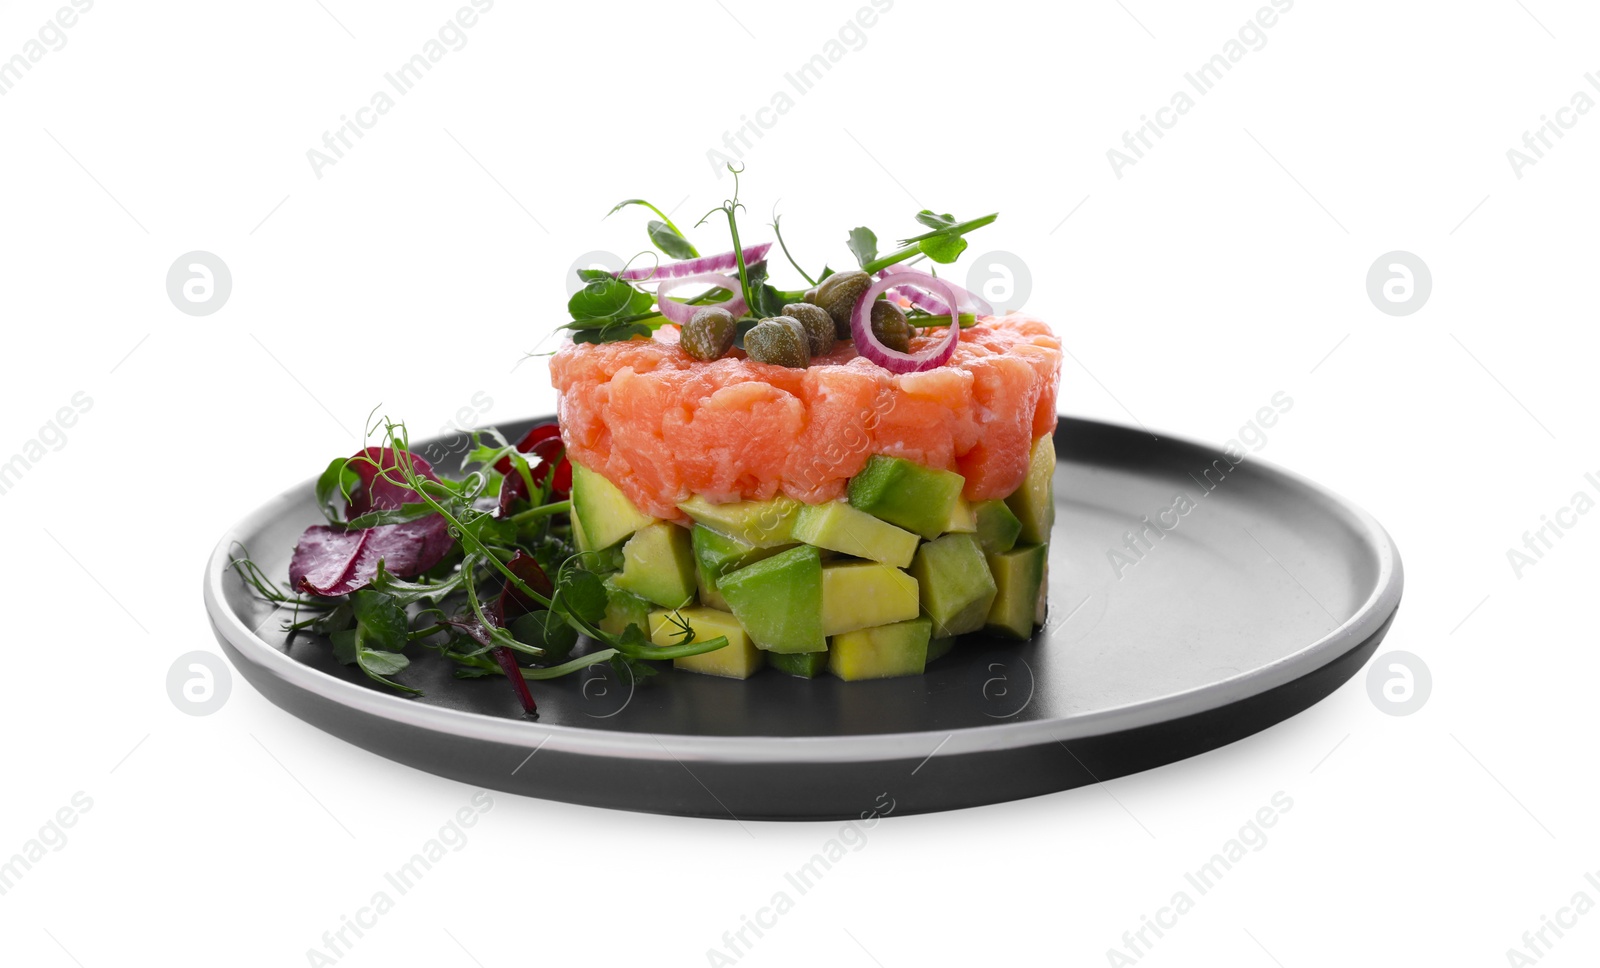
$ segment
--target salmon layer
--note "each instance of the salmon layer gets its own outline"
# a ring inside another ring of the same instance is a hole
[[[838,499],[872,454],[883,454],[958,473],[966,479],[964,496],[973,501],[1007,497],[1023,482],[1033,441],[1054,431],[1062,352],[1059,341],[1044,322],[1021,314],[983,319],[964,331],[949,363],[926,372],[896,375],[859,356],[848,340],[802,369],[759,363],[737,350],[712,363],[693,359],[677,345],[675,327],[664,327],[655,339],[565,346],[550,361],[562,433],[569,458],[610,479],[641,511],[661,519],[684,520],[676,505],[697,494],[715,502],[770,499],[780,493],[810,504]],[[914,353],[944,338],[941,328],[911,341]]]

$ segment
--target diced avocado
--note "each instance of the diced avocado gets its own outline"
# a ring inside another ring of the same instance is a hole
[[[918,543],[918,535],[890,524],[841,501],[835,501],[820,505],[802,506],[794,523],[793,536],[798,541],[861,558],[869,559],[902,568],[910,564]]]
[[[1046,620],[1048,611],[1048,599],[1049,583],[1048,570],[1049,566],[1047,553],[1042,580],[1038,595],[1034,619],[1034,625],[1043,626]]]
[[[706,605],[728,611],[726,602],[716,587],[717,581],[727,573],[773,555],[788,547],[758,548],[697,524],[691,528],[691,542],[696,563],[696,574],[700,603]]]
[[[715,504],[698,495],[679,505],[679,509],[704,526],[749,545],[761,548],[779,547],[793,542],[792,531],[794,521],[802,506],[799,502],[781,495],[766,501],[749,501]]]
[[[614,578],[618,586],[664,607],[675,608],[690,604],[696,593],[694,559],[688,530],[673,523],[657,521],[638,530],[623,547],[624,570]]]
[[[923,544],[919,549],[909,571],[918,583],[921,605],[932,619],[934,634],[941,637],[972,632],[982,627],[996,594],[996,587],[977,539],[974,534],[951,534]]]
[[[795,653],[788,654],[772,652],[766,653],[768,664],[778,671],[788,675],[810,679],[814,678],[828,668],[829,652]]]
[[[621,635],[629,624],[637,624],[643,632],[648,630],[652,603],[617,585],[614,576],[606,579],[604,584],[607,596],[606,612],[599,625],[600,629],[608,634]]]
[[[952,651],[957,639],[954,635],[937,638],[931,638],[928,645],[926,662],[930,663]]]
[[[596,551],[588,541],[583,531],[580,517],[575,513],[571,513],[570,517],[573,541],[580,552]]]
[[[974,509],[976,529],[983,551],[987,554],[996,554],[1009,551],[1015,544],[1022,527],[1020,520],[1003,500],[991,500],[979,503]]]
[[[770,651],[792,653],[822,651],[828,647],[822,629],[822,569],[818,549],[809,545],[801,545],[726,574],[718,582],[718,589],[759,648]]]
[[[986,556],[998,592],[989,610],[985,625],[987,629],[1022,639],[1031,638],[1044,575],[1048,546],[1040,544],[1018,545],[1008,552]]]
[[[918,585],[916,580],[900,569],[873,561],[846,561],[825,565],[822,569],[822,626],[825,635],[833,635],[858,629],[893,623],[915,618],[919,611]]]
[[[674,611],[665,609],[652,612],[649,617],[651,640],[657,646],[670,646],[682,644],[680,627],[672,620],[675,615],[688,622],[694,634],[692,642],[700,642],[720,636],[726,636],[729,644],[715,651],[673,659],[674,668],[705,674],[742,679],[747,678],[760,669],[764,660],[763,653],[754,646],[746,632],[733,615],[710,608],[691,607]]]
[[[603,476],[574,461],[571,495],[575,526],[582,534],[580,550],[599,550],[616,544],[655,520],[635,507],[621,491]]]
[[[852,506],[931,540],[942,534],[951,518],[953,504],[960,498],[965,482],[962,476],[953,472],[926,467],[901,458],[873,455],[862,470],[849,482],[848,497]]]
[[[976,522],[974,506],[963,497],[959,497],[952,507],[950,517],[943,529],[944,533],[951,533],[974,532],[978,530]]]
[[[1053,440],[1049,435],[1034,441],[1030,457],[1029,467],[1023,484],[1005,501],[1021,522],[1020,541],[1031,543],[1046,543],[1056,516],[1052,484],[1056,461]]]
[[[928,618],[920,617],[908,621],[862,629],[835,636],[828,654],[830,671],[839,678],[849,681],[923,674],[925,667],[932,625]]]

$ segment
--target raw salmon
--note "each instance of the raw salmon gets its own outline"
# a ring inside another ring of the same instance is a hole
[[[712,363],[694,359],[677,347],[675,327],[664,327],[653,339],[565,346],[551,359],[552,382],[559,393],[558,414],[569,457],[613,481],[642,511],[660,518],[683,519],[675,506],[696,493],[716,502],[770,498],[781,493],[811,504],[837,499],[871,454],[881,453],[960,473],[966,478],[965,497],[975,501],[1008,496],[1024,480],[1032,441],[1053,432],[1062,353],[1059,341],[1041,320],[1014,314],[982,320],[962,332],[953,358],[946,365],[920,373],[896,375],[858,356],[848,341],[802,370],[755,362],[737,350]],[[942,339],[943,329],[912,339],[913,352]]]

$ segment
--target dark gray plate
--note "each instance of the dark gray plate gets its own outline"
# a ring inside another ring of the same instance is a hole
[[[1050,560],[1050,614],[1044,629],[1028,644],[969,637],[921,677],[854,683],[789,678],[769,669],[744,682],[667,671],[637,689],[605,670],[534,685],[541,718],[526,721],[504,679],[455,681],[445,663],[422,649],[403,679],[426,690],[424,699],[403,699],[333,661],[326,642],[302,635],[286,643],[278,614],[252,597],[226,564],[237,541],[271,574],[282,575],[300,530],[320,521],[309,480],[256,511],[223,537],[206,568],[205,602],[220,643],[239,671],[274,704],[352,744],[425,771],[504,791],[579,803],[643,811],[726,818],[852,818],[892,800],[896,814],[951,809],[1049,793],[1165,764],[1239,739],[1306,709],[1356,673],[1381,640],[1401,599],[1403,569],[1392,541],[1371,516],[1307,480],[1252,460],[1234,466],[1215,449],[1107,424],[1063,418],[1057,428],[1056,520]],[[514,440],[532,421],[501,428]]]

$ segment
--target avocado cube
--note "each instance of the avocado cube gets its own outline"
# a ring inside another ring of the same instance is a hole
[[[1022,523],[1003,500],[991,500],[979,503],[974,509],[976,532],[983,550],[987,554],[996,554],[1008,551],[1014,546],[1022,528]]]
[[[950,516],[943,529],[944,533],[976,532],[978,530],[975,515],[975,507],[963,497],[959,497],[952,507]]]
[[[848,498],[852,506],[931,540],[943,533],[965,485],[965,479],[957,473],[922,466],[905,459],[880,455],[871,456],[866,465],[848,484]]]
[[[1044,543],[1048,541],[1055,516],[1055,506],[1052,485],[1056,461],[1053,440],[1050,436],[1040,437],[1033,445],[1028,468],[1023,484],[1005,501],[1021,522],[1020,541],[1031,543]]]
[[[758,548],[697,524],[691,528],[691,543],[696,565],[696,577],[700,603],[729,612],[725,599],[717,589],[717,581],[729,572],[771,556],[788,547]]]
[[[658,605],[671,608],[682,607],[693,601],[696,592],[694,559],[688,530],[674,523],[659,521],[639,529],[623,547],[624,569],[614,578],[618,586]]]
[[[571,496],[575,531],[581,551],[594,551],[611,547],[656,520],[640,511],[619,489],[603,476],[574,461]]]
[[[983,625],[996,595],[996,587],[975,534],[950,534],[923,544],[913,560],[910,573],[918,583],[921,605],[933,621],[933,634],[942,637],[978,631]]]
[[[718,587],[734,614],[759,648],[774,652],[795,653],[824,651],[828,646],[822,630],[822,567],[818,549],[809,545],[798,546],[726,574],[718,582]]]
[[[1049,565],[1047,552],[1043,575],[1038,595],[1034,619],[1034,625],[1043,626],[1046,620],[1048,612],[1048,592],[1049,588],[1048,573]]]
[[[697,495],[679,505],[679,509],[700,524],[753,547],[774,548],[793,543],[792,527],[801,507],[799,502],[782,495],[766,501],[745,501],[717,504]]]
[[[997,592],[986,618],[985,626],[989,630],[1020,639],[1026,639],[1032,636],[1041,588],[1044,580],[1047,546],[1040,544],[1018,545],[1008,552],[986,556],[987,563],[995,581]]]
[[[894,623],[914,618],[919,614],[918,582],[904,571],[874,561],[844,561],[825,565],[822,569],[822,622],[824,634],[829,636],[858,629]]]
[[[955,636],[946,636],[937,638],[931,638],[928,645],[926,662],[931,663],[949,653],[953,648],[957,640]]]
[[[652,603],[645,599],[617,585],[615,575],[606,579],[604,583],[607,599],[607,608],[599,626],[602,631],[614,635],[621,635],[630,624],[639,625],[641,632],[648,629]]]
[[[687,622],[694,634],[690,642],[701,642],[724,635],[729,644],[714,651],[673,659],[674,668],[692,672],[739,679],[746,679],[760,669],[764,660],[762,652],[755,648],[748,635],[735,617],[725,612],[703,607],[692,607],[676,610],[659,609],[650,615],[650,636],[653,644],[664,647],[682,644],[680,626],[673,620],[675,616]]]
[[[822,548],[903,568],[910,564],[918,543],[918,536],[840,501],[803,506],[796,519],[792,534],[796,540]]]
[[[778,671],[788,675],[809,679],[814,678],[828,667],[829,651],[802,653],[779,653],[773,652],[765,653],[769,665]]]
[[[846,681],[916,675],[924,672],[932,625],[928,618],[920,617],[908,621],[862,629],[835,636],[828,654],[830,672]]]

